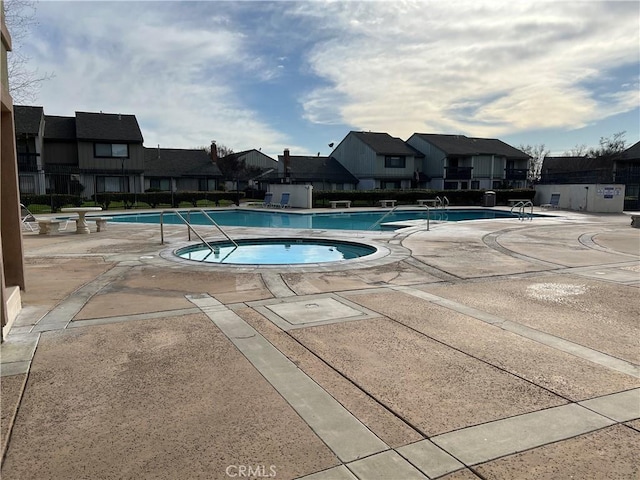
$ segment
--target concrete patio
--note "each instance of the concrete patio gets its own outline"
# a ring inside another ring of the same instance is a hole
[[[346,239],[379,245],[385,253],[373,260],[297,267],[240,267],[195,264],[171,258],[173,249],[188,244],[185,227],[165,226],[165,245],[160,244],[159,226],[110,222],[106,230],[78,236],[71,230],[52,235],[24,234],[27,285],[22,310],[1,350],[2,477],[6,479],[145,478],[189,479],[263,478],[319,480],[364,479],[637,479],[640,475],[640,230],[631,228],[629,215],[600,215],[558,211],[551,217],[522,222],[515,219],[433,224],[386,232],[269,230],[267,234]],[[228,227],[231,238],[265,235],[264,230]],[[207,238],[222,238],[213,228],[201,227]]]

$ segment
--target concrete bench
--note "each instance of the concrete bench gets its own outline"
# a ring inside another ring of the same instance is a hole
[[[640,228],[640,215],[631,215],[631,227],[636,228]]]
[[[112,220],[112,217],[87,217],[86,220],[95,222],[97,227],[97,232],[101,232],[102,230],[106,230],[107,222],[107,221]]]
[[[333,209],[337,208],[338,205],[341,205],[347,208],[350,208],[351,206],[351,201],[349,200],[339,200],[335,201],[330,201],[331,208]]]
[[[428,206],[435,207],[437,203],[437,199],[419,199],[417,200],[418,206]]]
[[[397,200],[379,200],[379,203],[381,207],[395,207],[396,205]]]
[[[45,218],[47,219],[37,219],[39,227],[39,234],[43,235],[53,233],[59,232],[59,227],[62,222],[61,220],[53,219]]]

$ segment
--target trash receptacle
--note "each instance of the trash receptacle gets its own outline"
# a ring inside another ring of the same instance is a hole
[[[493,191],[487,191],[484,193],[483,200],[483,206],[486,207],[495,207],[496,203],[496,193]]]

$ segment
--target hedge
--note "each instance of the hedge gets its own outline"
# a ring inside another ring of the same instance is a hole
[[[92,196],[91,200],[102,206],[103,210],[107,210],[112,202],[122,202],[125,209],[130,209],[137,203],[147,203],[152,209],[162,205],[170,205],[176,208],[183,202],[190,203],[195,209],[199,201],[206,200],[218,203],[223,199],[235,203],[246,196],[244,192],[230,192],[214,191],[204,192],[198,191],[192,192],[185,191],[181,192],[158,192],[132,193],[102,193]],[[82,206],[86,200],[78,195],[52,194],[43,195],[27,194],[21,194],[20,202],[28,207],[32,205],[49,206],[51,213],[56,213],[65,206]]]
[[[235,203],[238,200],[244,197],[244,192],[200,191],[182,191],[180,192],[159,192],[129,193],[100,193],[92,197],[95,201],[101,205],[104,210],[108,209],[111,202],[122,202],[125,209],[131,209],[136,202],[140,202],[148,204],[152,208],[156,208],[160,205],[170,205],[175,208],[178,208],[181,202],[191,203],[195,209],[197,206],[197,202],[201,200],[206,200],[218,203],[222,200],[227,200]]]
[[[369,206],[376,206],[379,200],[386,199],[396,199],[398,204],[411,205],[416,204],[418,199],[442,197],[447,197],[450,205],[466,206],[483,205],[484,190],[416,190],[326,191],[316,190],[313,194],[313,202],[315,207],[320,207],[333,200],[351,200],[354,205]],[[102,193],[93,196],[93,200],[107,210],[112,202],[122,202],[126,210],[134,206],[135,202],[148,204],[152,208],[156,208],[161,205],[169,205],[177,209],[182,202],[190,203],[195,209],[199,201],[206,200],[218,203],[223,199],[235,203],[245,197],[245,192],[203,191],[173,192],[115,193]],[[44,195],[24,194],[20,197],[22,203],[28,206],[34,204],[50,206],[52,214],[58,212],[60,208],[67,206],[81,206],[85,200],[80,196],[74,195],[54,194]],[[535,193],[534,189],[515,189],[503,190],[493,190],[496,194],[496,205],[507,205],[509,199],[516,198],[533,200]],[[250,192],[252,198],[260,198],[256,194],[261,192]]]
[[[20,194],[20,202],[26,206],[33,205],[46,205],[50,207],[51,213],[55,213],[65,206],[72,206],[77,207],[82,206],[83,202],[84,202],[81,196],[77,195],[55,194],[38,195],[34,194]]]
[[[314,206],[322,206],[332,200],[351,200],[354,205],[369,206],[376,206],[379,200],[388,199],[395,199],[400,204],[411,205],[416,204],[418,199],[433,199],[437,196],[441,198],[447,197],[450,205],[467,206],[482,205],[486,190],[434,190],[414,189],[412,190],[399,190],[341,191],[314,191],[313,196]],[[536,191],[532,189],[515,189],[501,190],[492,190],[496,195],[496,205],[507,205],[510,198],[527,199],[533,200]]]

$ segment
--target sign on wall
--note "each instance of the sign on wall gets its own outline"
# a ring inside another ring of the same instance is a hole
[[[620,187],[606,186],[608,187],[603,187],[598,189],[597,192],[597,196],[601,196],[605,199],[613,199],[615,195],[616,196],[620,196],[622,194],[622,190]]]

